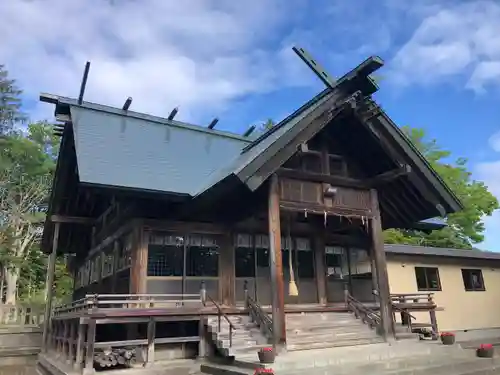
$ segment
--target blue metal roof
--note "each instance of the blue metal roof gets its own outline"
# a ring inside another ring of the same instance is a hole
[[[211,177],[204,185],[203,183],[197,193],[200,194],[207,190],[218,182],[232,174],[236,175],[253,160],[268,148],[282,136],[289,131],[299,122],[327,100],[330,98],[331,93],[325,90],[292,114],[279,123],[273,128],[269,130],[244,148],[241,153],[227,163],[215,173]]]
[[[234,159],[250,141],[233,134],[210,130],[150,116],[146,117],[139,114],[131,114],[119,109],[85,103],[81,105],[71,102],[70,106],[71,118],[74,126],[75,144],[80,181],[86,183],[192,195],[196,193],[200,184],[229,160]]]

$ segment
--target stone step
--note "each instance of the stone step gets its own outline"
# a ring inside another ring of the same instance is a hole
[[[368,326],[359,320],[352,320],[354,321],[338,322],[320,322],[304,323],[306,322],[301,323],[287,324],[287,330],[299,329],[314,330],[319,330],[323,328],[330,328],[328,327],[335,328],[341,327],[364,326]]]
[[[267,367],[273,368],[275,374],[299,375],[305,372],[309,375],[327,375],[331,374],[350,375],[363,375],[367,374],[382,375],[425,375],[429,374],[446,375],[479,375],[500,374],[500,359],[484,359],[476,358],[473,350],[463,350],[459,346],[447,347],[430,342],[428,343],[396,344],[391,345],[383,344],[375,344],[356,347],[325,349],[302,352],[283,353],[278,356],[275,363]],[[204,373],[217,374],[251,375],[258,365],[256,353],[251,349],[248,354],[242,354],[243,361],[238,359],[234,361],[232,366],[213,364],[205,364],[200,368]]]
[[[391,361],[402,361],[415,358],[420,362],[435,358],[440,361],[444,358],[457,358],[464,357],[474,358],[475,354],[470,351],[465,351],[459,346],[444,346],[440,343],[431,341],[425,342],[415,341],[417,342],[397,342],[390,344],[384,342],[380,342],[368,345],[336,347],[321,348],[302,351],[284,352],[278,356],[275,364],[273,364],[273,369],[297,368],[308,369],[314,367],[328,366],[353,367],[366,365],[370,366],[374,363],[379,363],[384,364]],[[239,364],[247,363],[246,367],[254,369],[257,363],[253,353],[249,356],[242,356],[236,359]]]
[[[287,336],[291,336],[305,334],[316,335],[325,333],[334,334],[339,334],[353,332],[357,332],[374,331],[368,325],[360,324],[356,324],[358,325],[331,327],[332,326],[320,327],[314,327],[311,329],[308,327],[302,327],[294,329],[290,328],[289,330],[287,327]]]
[[[288,324],[329,324],[327,323],[334,324],[341,324],[350,322],[355,321],[359,321],[361,320],[354,318],[356,317],[347,317],[340,319],[341,318],[333,319],[312,319],[314,318],[308,319],[287,319],[286,322]]]
[[[243,356],[255,356],[256,359],[257,357],[257,353],[260,349],[269,346],[266,344],[255,344],[257,345],[247,346],[236,346],[220,348],[218,349],[226,356],[231,356],[237,358]]]
[[[260,331],[259,327],[257,326],[235,326],[232,330],[233,332],[238,331],[248,330],[249,331]],[[229,326],[221,326],[220,329],[221,332],[229,332],[230,330]],[[209,325],[209,326],[212,331],[219,331],[219,326],[217,325]]]
[[[327,333],[315,335],[299,335],[291,336],[287,337],[287,342],[295,344],[296,343],[306,343],[321,342],[325,342],[343,340],[348,340],[370,338],[375,338],[380,337],[373,331],[367,330],[369,331],[357,332],[348,332],[336,335]]]
[[[287,319],[288,318],[307,317],[312,317],[316,318],[318,317],[325,318],[338,317],[353,316],[354,314],[350,312],[305,312],[295,313],[291,312],[286,314]]]
[[[317,341],[305,342],[287,343],[287,351],[297,351],[318,349],[351,346],[369,345],[370,344],[383,342],[383,339],[379,337],[369,337],[365,338],[361,338],[340,340],[324,341]]]
[[[250,325],[234,325],[232,329],[233,331],[250,330],[259,330],[259,329],[258,325],[254,324]],[[220,327],[216,324],[212,324],[214,325],[208,325],[212,330],[223,331],[228,331],[229,333],[230,327],[231,326],[227,325],[221,325]]]
[[[229,339],[230,337],[234,340],[252,339],[256,339],[262,337],[262,335],[254,334],[253,334],[249,332],[243,332],[238,332],[231,335],[228,333],[214,333],[217,338],[220,339]]]
[[[438,366],[451,365],[457,365],[458,368],[463,363],[469,363],[476,360],[468,356],[445,356],[429,355],[425,356],[419,355],[413,356],[409,355],[405,357],[398,357],[382,361],[376,361],[368,363],[352,363],[348,365],[329,365],[326,363],[322,365],[320,362],[315,363],[315,368],[326,367],[332,370],[336,374],[354,374],[379,373],[408,370],[408,369],[425,368],[430,368]],[[293,370],[291,365],[288,370]],[[288,369],[285,367],[282,367],[282,369]]]
[[[432,366],[424,366],[412,368],[406,368],[390,370],[380,369],[361,370],[356,368],[334,367],[316,367],[307,370],[308,375],[328,375],[332,374],[347,375],[364,375],[368,373],[375,375],[426,375],[430,374],[437,375],[489,375],[498,374],[500,370],[500,364],[484,361],[478,362],[476,361],[460,361],[453,363],[445,363]],[[219,374],[232,375],[252,375],[255,369],[219,364],[211,364],[207,363],[200,366],[200,371],[206,374],[221,375]],[[304,373],[304,369],[292,369],[288,370],[282,369],[276,369],[270,365],[276,375],[286,374],[289,375],[298,375]]]

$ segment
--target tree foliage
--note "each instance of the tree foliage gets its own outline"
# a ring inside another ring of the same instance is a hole
[[[47,262],[47,256],[40,250],[40,241],[55,165],[58,149],[58,138],[53,136],[51,125],[45,122],[31,123],[25,131],[14,127],[0,139],[0,263],[2,271],[2,284],[6,289],[1,291],[2,300],[13,305],[18,299],[44,302]],[[55,278],[56,296],[62,298],[71,291],[71,280],[62,259],[58,259]]]
[[[427,140],[423,129],[412,128],[407,126],[402,128],[404,132],[429,162],[444,181],[462,202],[464,209],[447,217],[446,221],[448,226],[440,230],[436,230],[429,234],[416,231],[390,230],[385,232],[386,242],[466,249],[472,249],[474,244],[484,241],[484,225],[482,219],[486,216],[490,216],[499,206],[498,201],[483,183],[473,179],[469,170],[466,159],[460,157],[452,161],[451,152],[442,149],[434,139]]]
[[[5,134],[13,129],[14,125],[25,120],[25,116],[21,111],[21,97],[22,91],[17,86],[15,80],[9,78],[9,74],[4,65],[0,65],[0,135]]]

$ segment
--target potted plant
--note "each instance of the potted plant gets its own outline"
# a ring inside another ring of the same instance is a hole
[[[443,345],[453,345],[455,342],[455,336],[453,333],[449,332],[444,332],[440,335]]]
[[[266,368],[260,367],[255,369],[254,375],[274,375],[274,373],[273,369],[269,368]]]
[[[258,353],[258,356],[260,363],[265,364],[270,364],[274,363],[275,357],[275,353],[273,347],[265,347],[261,349],[260,349]]]
[[[476,351],[477,357],[486,358],[492,358],[494,353],[494,348],[492,344],[481,344],[479,348]]]

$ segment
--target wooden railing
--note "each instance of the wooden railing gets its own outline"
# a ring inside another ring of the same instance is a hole
[[[271,317],[262,308],[255,300],[251,298],[248,292],[248,285],[245,279],[244,284],[245,307],[248,311],[251,318],[259,327],[265,336],[269,339],[273,339],[273,322]]]
[[[232,348],[232,339],[233,331],[236,329],[226,313],[223,312],[221,307],[211,296],[207,294],[206,290],[206,286],[204,281],[202,281],[200,295],[201,293],[201,299],[203,306],[207,306],[206,305],[207,300],[215,306],[217,310],[218,321],[217,332],[220,333],[221,331],[221,327],[222,317],[226,320],[229,326],[229,343]]]
[[[203,357],[205,348],[202,328],[196,336],[157,337],[156,326],[157,322],[171,321],[176,308],[193,306],[193,314],[189,316],[187,320],[195,321],[199,320],[206,292],[202,289],[199,294],[101,294],[87,295],[83,298],[68,304],[55,308],[50,322],[48,338],[43,344],[43,353],[59,362],[72,366],[77,372],[92,373],[94,366],[105,368],[116,366],[127,366],[130,361],[137,360],[134,348],[142,348],[144,355],[140,360],[146,366],[153,364],[155,360],[155,344],[172,344],[192,342],[198,342],[200,353]],[[132,315],[134,322],[147,324],[147,337],[132,337],[126,340],[108,341],[96,341],[96,326],[102,324],[123,324],[126,331]],[[186,320],[186,315],[181,320]]]
[[[115,309],[152,308],[167,308],[192,307],[201,307],[202,301],[200,294],[185,294],[181,295],[177,294],[90,294],[69,304],[62,305],[55,308],[53,315],[56,319],[59,316],[91,309]]]
[[[431,335],[433,339],[437,339],[438,331],[436,312],[437,305],[434,301],[434,293],[428,292],[424,292],[422,293],[391,294],[390,296],[393,312],[393,320],[396,321],[395,311],[400,312],[403,325],[408,327],[408,330],[412,332],[415,329],[424,329],[431,328]],[[418,323],[411,321],[417,319],[412,315],[410,313],[410,311],[423,311],[421,312],[429,311],[430,323]]]
[[[37,305],[22,305],[24,304],[14,305],[0,304],[0,326],[39,326],[43,321],[44,314],[44,310],[43,306]]]
[[[353,312],[357,319],[361,319],[364,323],[368,324],[372,328],[379,328],[381,321],[380,314],[377,312],[369,308],[362,303],[357,300],[348,293],[346,293],[345,296],[347,306],[349,310]]]
[[[405,304],[412,305],[412,308],[415,309],[419,307],[425,308],[428,307],[433,308],[431,307],[436,307],[434,301],[434,293],[428,292],[422,293],[416,293],[394,294],[390,295],[391,302],[394,304]]]

